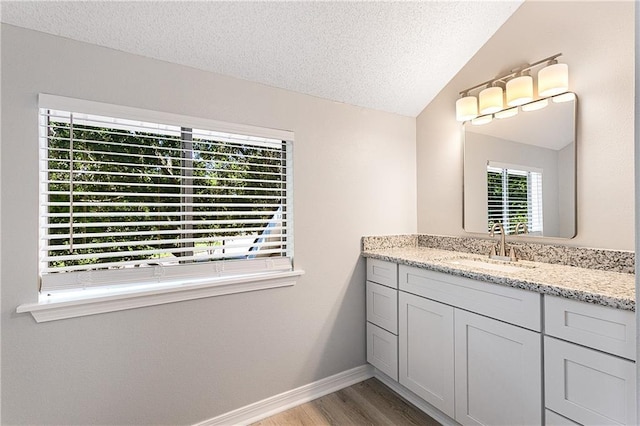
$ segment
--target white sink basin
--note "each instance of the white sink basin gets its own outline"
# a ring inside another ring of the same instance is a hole
[[[509,263],[497,263],[494,261],[478,259],[471,259],[459,258],[457,259],[447,260],[446,262],[454,265],[458,265],[484,269],[489,270],[503,272],[519,272],[530,268],[532,267],[519,264]]]

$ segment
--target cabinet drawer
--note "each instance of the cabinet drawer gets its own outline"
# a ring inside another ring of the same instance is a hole
[[[398,288],[398,265],[395,263],[369,258],[367,260],[367,281],[373,282],[394,288]]]
[[[379,370],[396,381],[398,380],[398,338],[391,333],[370,323],[367,323],[367,361]]]
[[[540,313],[541,295],[537,293],[445,274],[404,265],[399,266],[399,288],[404,291],[507,322],[536,331],[541,331],[541,317]]]
[[[545,379],[545,406],[550,409],[580,424],[587,425],[636,425],[636,415],[635,363],[618,357],[545,336],[544,341]]]
[[[545,426],[580,426],[580,424],[561,416],[554,412],[547,409],[545,411]]]
[[[394,289],[371,282],[366,282],[366,303],[367,321],[372,323],[394,334],[397,334],[398,303],[397,303],[398,291]]]
[[[635,317],[633,312],[557,297],[544,295],[545,309],[545,334],[587,346],[630,359],[635,360],[636,356]]]

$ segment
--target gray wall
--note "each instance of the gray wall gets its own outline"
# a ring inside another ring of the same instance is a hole
[[[633,132],[634,106],[634,2],[552,2],[526,1],[462,69],[417,118],[418,232],[446,235],[469,235],[462,230],[462,146],[460,134],[461,125],[455,119],[455,103],[460,91],[507,72],[517,66],[562,52],[561,61],[569,65],[569,86],[578,96],[577,131],[577,237],[570,240],[548,240],[568,245],[628,250],[634,250],[634,151]]]
[[[558,205],[559,229],[565,232],[565,235],[571,235],[571,230],[574,230],[576,225],[575,220],[575,208],[576,210],[575,197],[576,188],[575,181],[575,148],[573,144],[570,144],[558,151],[558,180],[559,184],[558,191]]]
[[[543,170],[543,232],[547,235],[560,235],[558,211],[558,195],[559,189],[558,166],[558,151],[538,146],[523,144],[515,141],[498,138],[487,135],[468,132],[465,136],[466,140],[464,150],[464,199],[465,229],[470,232],[482,232],[487,229],[488,218],[487,199],[487,164],[491,161],[515,166],[519,165]]]
[[[416,232],[415,119],[345,105],[5,25],[2,29],[2,72],[1,215],[2,367],[2,420],[4,424],[186,424],[201,421],[365,363],[364,261],[359,257],[361,235]],[[231,295],[38,324],[27,314],[15,314],[17,305],[37,301],[38,251],[37,96],[39,92],[220,120],[294,131],[295,265],[307,272],[294,287]]]

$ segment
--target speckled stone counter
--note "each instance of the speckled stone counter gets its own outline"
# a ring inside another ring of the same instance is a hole
[[[629,251],[575,247],[556,244],[546,244],[516,240],[508,235],[507,240],[508,246],[516,249],[519,259],[540,262],[572,266],[582,268],[603,270],[613,272],[634,273],[635,265],[635,252]],[[390,248],[411,247],[422,247],[474,254],[487,254],[496,243],[495,239],[471,237],[460,237],[423,234],[409,234],[405,235],[367,236],[362,238],[362,251]]]
[[[400,247],[381,243],[374,249],[375,244],[364,245],[362,255],[368,257],[407,265],[521,289],[593,303],[625,310],[635,311],[635,274],[590,269],[564,265],[527,261],[518,261],[517,266],[508,271],[493,270],[490,265],[486,267],[460,264],[459,260],[488,260],[487,256],[468,253],[417,246],[409,236],[398,236],[406,239],[396,239],[396,243],[401,241]]]

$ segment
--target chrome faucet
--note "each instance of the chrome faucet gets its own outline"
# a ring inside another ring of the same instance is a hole
[[[490,255],[490,257],[504,258],[508,259],[506,253],[506,249],[505,232],[503,226],[500,222],[493,223],[493,225],[489,233],[491,237],[494,237],[494,232],[497,227],[501,234],[500,240],[499,251],[497,254],[494,249]],[[504,260],[506,259],[501,259]]]

